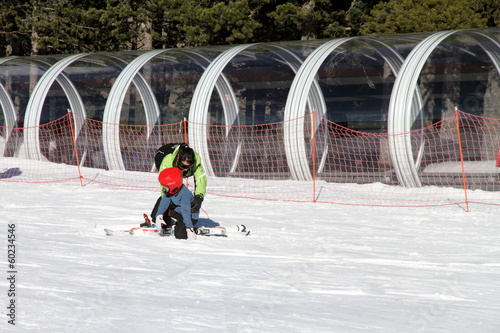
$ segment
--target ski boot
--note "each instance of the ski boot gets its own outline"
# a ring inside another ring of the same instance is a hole
[[[140,224],[140,227],[143,228],[147,228],[152,227],[153,224],[152,223],[147,214],[143,214],[143,216],[145,220],[144,222]]]

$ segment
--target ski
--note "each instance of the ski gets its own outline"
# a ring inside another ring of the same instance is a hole
[[[122,233],[122,234],[127,233],[132,235],[136,234],[145,233],[158,233],[158,230],[157,230],[155,225],[150,220],[148,215],[144,213],[143,215],[144,221],[139,227],[134,227],[129,229],[115,230],[104,228],[105,233],[109,236],[113,236],[111,235]],[[161,235],[167,235],[165,234],[161,233],[163,234]]]
[[[206,236],[216,236],[227,237],[226,233],[226,229],[225,227],[217,226],[213,227],[201,226],[197,228],[195,228],[196,232],[197,235]]]
[[[158,234],[161,236],[171,236],[175,234],[175,228],[169,229],[165,232],[160,232],[156,229],[156,225],[152,223],[147,214],[143,214],[144,221],[139,227],[135,227],[128,229],[119,229],[115,230],[107,228],[104,229],[106,235],[111,236],[118,234],[128,234],[132,235],[143,234]],[[200,225],[199,227],[195,227],[196,234],[200,236],[205,236],[228,237],[228,233],[248,236],[250,232],[245,225],[241,224],[228,227],[220,226],[206,226]]]
[[[220,226],[200,226],[196,228],[197,235],[210,236],[223,236],[227,237],[230,233],[232,235],[236,235],[249,236],[250,232],[245,225],[241,224],[240,225],[236,225],[228,227]]]
[[[233,226],[232,227],[236,232],[240,233],[245,236],[247,236],[251,233],[250,232],[245,225],[242,224]]]
[[[162,236],[169,236],[174,235],[175,231],[174,227],[173,233],[169,232],[165,233],[159,233],[156,227],[134,227],[130,229],[116,229],[116,230],[105,228],[104,230],[107,236],[112,236],[118,234],[129,234],[133,235],[142,234],[151,234],[158,233]],[[220,236],[227,237],[226,232],[226,228],[218,226],[216,227],[211,227],[203,226],[196,229],[196,234],[202,236]]]
[[[143,233],[156,233],[159,231],[154,227],[134,227],[130,229],[123,229],[115,230],[106,228],[104,229],[105,233],[109,236],[112,236],[116,234],[131,234],[131,235]]]

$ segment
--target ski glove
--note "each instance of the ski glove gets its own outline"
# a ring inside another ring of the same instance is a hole
[[[196,240],[197,238],[196,234],[193,229],[194,228],[186,228],[187,235],[187,239],[190,240]]]
[[[166,223],[163,218],[163,215],[158,215],[156,218],[156,229],[159,231],[163,230],[162,229],[162,224],[166,225]]]
[[[191,212],[194,213],[198,212],[200,210],[202,203],[204,199],[203,196],[199,195],[195,195],[193,200],[191,204]]]

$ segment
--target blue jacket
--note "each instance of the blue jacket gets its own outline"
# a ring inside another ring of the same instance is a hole
[[[193,195],[191,191],[183,184],[181,188],[175,195],[168,195],[162,194],[162,198],[158,208],[156,218],[160,215],[164,215],[172,203],[177,206],[174,210],[182,215],[183,221],[187,228],[193,228],[193,225],[191,215],[191,203],[193,199]],[[164,218],[166,221],[166,216]]]

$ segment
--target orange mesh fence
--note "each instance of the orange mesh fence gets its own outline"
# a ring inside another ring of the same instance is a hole
[[[208,193],[222,196],[272,200],[382,206],[430,206],[474,203],[500,205],[500,120],[458,112],[433,125],[410,132],[393,135],[359,132],[341,126],[313,113],[297,119],[272,124],[223,126],[182,122],[166,125],[117,125],[80,117],[71,113],[66,116],[35,128],[12,128],[0,127],[0,180],[14,182],[58,182],[79,181],[82,185],[97,183],[105,185],[154,190],[158,189],[154,159],[155,150],[163,144],[171,142],[187,142],[188,132],[198,138],[196,131],[202,127],[207,138],[200,152],[208,177]],[[191,178],[188,185],[194,186]]]
[[[312,181],[294,181],[290,172],[285,149],[284,136],[284,129],[286,122],[246,126],[242,125],[230,126],[210,126],[208,142],[208,148],[214,176],[210,178],[209,191],[220,195],[247,198],[273,200],[310,201],[313,195],[312,190]],[[295,145],[291,149],[304,149],[304,147]],[[300,132],[304,129],[295,129]]]
[[[87,181],[95,182],[108,185],[147,189],[158,189],[157,176],[154,164],[154,156],[156,149],[165,143],[172,142],[183,142],[184,138],[182,129],[183,123],[179,123],[160,126],[128,125],[109,124],[90,119],[86,119],[77,140],[78,149],[81,153],[82,177]],[[114,145],[117,140],[120,145]],[[95,173],[97,168],[99,172]]]
[[[75,149],[73,143],[69,115],[38,127],[12,128],[1,128],[2,135],[0,145],[1,158],[0,169],[1,170],[0,179],[4,181],[23,182],[58,182],[79,179],[79,175],[75,167],[66,167],[69,166],[76,166],[75,153]],[[39,142],[27,139],[35,137]]]

